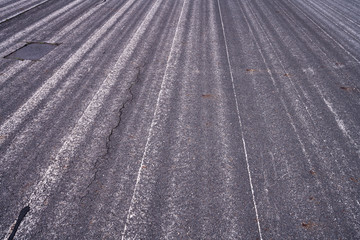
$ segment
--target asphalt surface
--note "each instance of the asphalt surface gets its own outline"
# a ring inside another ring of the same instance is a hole
[[[0,0],[0,238],[33,239],[360,239],[360,1],[332,0],[207,0],[199,1],[69,0]],[[31,42],[59,44],[38,61],[3,58]]]

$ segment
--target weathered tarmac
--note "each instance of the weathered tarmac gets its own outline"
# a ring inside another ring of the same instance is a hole
[[[302,0],[180,0],[176,1],[156,0],[147,1],[125,0],[0,0],[0,238],[33,239],[344,239],[360,239],[360,1]],[[37,60],[26,60],[32,52],[11,60],[10,54],[30,43],[54,43],[50,52]]]

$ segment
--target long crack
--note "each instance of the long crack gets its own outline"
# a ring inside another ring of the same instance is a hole
[[[97,178],[99,171],[99,166],[101,162],[107,158],[110,152],[111,147],[110,144],[112,137],[116,129],[121,125],[123,112],[127,105],[131,103],[132,102],[134,98],[134,94],[132,90],[135,85],[140,82],[141,69],[145,68],[146,63],[143,64],[134,68],[138,71],[137,72],[134,82],[133,80],[127,90],[130,96],[122,105],[119,109],[118,112],[118,120],[115,126],[111,129],[109,134],[106,138],[106,142],[105,146],[106,148],[106,152],[101,156],[96,159],[93,169],[95,169],[92,180],[90,182],[86,188],[86,194],[80,197],[80,201],[81,203],[88,194],[89,194],[90,188],[94,183],[97,179]]]

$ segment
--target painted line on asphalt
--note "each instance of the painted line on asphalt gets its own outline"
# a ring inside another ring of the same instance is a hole
[[[345,125],[343,120],[340,118],[338,114],[334,109],[333,105],[323,96],[322,95],[323,100],[332,114],[333,114],[335,120],[338,126],[338,127],[342,132],[345,137],[349,139],[350,143],[356,148],[356,151],[359,157],[360,157],[360,150],[359,146],[356,142],[350,135],[348,130]]]
[[[340,29],[345,33],[349,35],[346,37],[351,43],[356,44],[358,45],[360,42],[358,39],[359,39],[358,32],[354,31],[348,24],[343,24],[341,20],[339,19],[333,19],[335,16],[335,14],[331,14],[330,16],[332,17],[329,17],[329,11],[326,11],[326,9],[319,7],[320,6],[315,3],[311,2],[308,1],[309,4],[308,4],[313,10],[313,11],[317,13],[314,15],[320,15],[327,20],[330,26],[336,26]],[[342,26],[341,26],[336,22],[340,22]],[[349,40],[349,36],[353,38]]]
[[[345,125],[344,121],[341,119],[339,115],[334,108],[332,104],[333,103],[330,103],[328,99],[330,98],[326,96],[326,95],[316,83],[316,81],[311,81],[321,98],[324,102],[334,117],[339,129],[341,130],[345,138],[348,138],[351,143],[356,149],[357,154],[360,156],[360,149],[359,144],[357,144],[355,140],[351,137],[350,132]],[[330,59],[330,58],[327,54],[320,46],[316,44],[306,32],[304,28],[299,25],[297,25],[297,26],[308,39],[310,42],[312,44],[320,50],[320,52],[324,55],[325,59],[329,64],[333,63]],[[314,71],[311,67],[307,69],[303,69],[304,72],[307,76],[310,81],[311,77],[309,75],[314,75]],[[330,71],[335,75],[342,77],[340,73],[332,68],[330,68]],[[293,19],[284,11],[285,15],[295,24],[296,24],[295,20]]]
[[[1,7],[0,8],[0,12],[4,13],[3,14],[10,9],[10,11],[14,9],[15,8],[19,8],[19,5],[24,4],[22,5],[26,5],[23,3],[30,3],[31,5],[31,2],[36,2],[36,0],[31,1],[27,0],[20,0],[18,1],[10,0],[7,2],[9,3],[2,3],[5,4]],[[10,3],[8,2],[12,2],[13,3]]]
[[[217,0],[219,11],[222,29],[224,39],[227,58],[232,85],[233,92],[235,100],[236,108],[241,135],[244,151],[248,174],[252,197],[254,207],[256,216],[256,220],[259,234],[260,240],[262,240],[262,234],[259,217],[258,212],[257,203],[256,203],[254,187],[253,186],[252,179],[249,162],[247,151],[246,142],[244,136],[242,119],[241,118],[238,101],[237,98],[237,94],[236,94],[234,81],[232,68],[230,60],[227,42],[224,26],[219,0]]]
[[[20,12],[14,14],[4,19],[0,20],[0,24],[1,24],[5,22],[22,14],[43,4],[51,0],[46,0],[44,1],[43,1],[33,6],[27,8]]]
[[[154,126],[157,125],[157,116],[159,111],[160,101],[163,95],[165,83],[167,82],[170,63],[173,58],[173,55],[175,43],[178,36],[179,27],[187,0],[184,1],[176,28],[170,51],[166,65],[166,66],[160,89],[155,107],[155,109],[149,131],[142,158],[140,164],[132,196],[130,204],[128,211],[126,220],[122,234],[122,240],[129,239],[126,235],[128,227],[131,219],[135,216],[133,213],[135,206],[136,202],[137,202],[136,198],[139,191],[139,185],[143,168],[144,161],[147,156],[148,150],[150,145],[150,141],[153,136]]]
[[[325,30],[317,23],[312,19],[301,9],[297,6],[291,1],[287,0],[287,1],[295,7],[299,11],[309,20],[319,29],[329,38],[334,42],[341,48],[352,58],[359,64],[360,64],[360,60],[358,59],[351,53],[340,43],[335,39]]]

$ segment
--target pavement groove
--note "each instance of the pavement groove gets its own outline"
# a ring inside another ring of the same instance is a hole
[[[17,239],[360,239],[360,67],[360,1],[302,0],[293,1],[237,0],[179,0],[175,1],[157,0],[144,1],[124,0],[55,1],[51,0],[0,0],[0,239]],[[38,61],[9,59],[3,58],[29,42],[47,42],[60,44]]]

